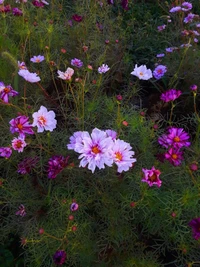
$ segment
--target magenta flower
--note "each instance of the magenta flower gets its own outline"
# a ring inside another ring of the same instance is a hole
[[[197,91],[198,88],[197,85],[194,84],[190,86],[190,90],[195,91]]]
[[[159,32],[163,31],[166,27],[165,23],[164,25],[158,26],[157,28]]]
[[[22,16],[23,14],[22,10],[21,10],[18,8],[12,8],[12,12],[14,16]]]
[[[32,4],[37,7],[44,7],[44,5],[49,5],[49,3],[47,1],[43,0],[34,0],[36,1],[32,1]]]
[[[10,158],[10,157],[12,153],[12,149],[9,147],[0,147],[0,155],[1,157]]]
[[[18,138],[14,138],[12,141],[12,148],[17,151],[19,152],[23,152],[24,148],[24,146],[25,148],[27,144],[24,139],[25,138],[19,137]]]
[[[20,69],[18,73],[19,75],[23,77],[26,81],[33,83],[38,82],[41,80],[39,76],[38,77],[36,73],[32,73],[30,72],[26,69]]]
[[[18,95],[19,93],[17,91],[13,90],[13,88],[9,85],[6,86],[3,82],[0,82],[0,99],[4,100],[3,101],[3,102],[8,103],[10,95],[12,97],[13,97]]]
[[[48,174],[48,178],[53,179],[55,179],[58,174],[68,165],[68,161],[69,157],[59,156],[53,156],[53,157],[49,159],[48,164],[48,171],[47,169]]]
[[[74,211],[78,210],[79,206],[76,202],[73,202],[70,207],[70,210],[74,212]]]
[[[165,102],[168,102],[173,101],[179,97],[182,93],[180,90],[172,89],[169,90],[164,93],[163,92],[160,98],[162,100]]]
[[[107,66],[109,65],[103,64],[101,64],[103,65],[98,68],[98,73],[103,74],[101,73],[105,73],[109,70],[111,69]]]
[[[30,60],[30,61],[35,63],[39,63],[43,61],[44,61],[45,57],[44,59],[44,56],[39,55],[37,56],[33,56]]]
[[[166,160],[168,160],[172,165],[176,166],[180,165],[183,159],[183,152],[178,149],[180,148],[175,148],[171,147],[164,155]]]
[[[181,128],[172,127],[168,129],[167,141],[170,147],[171,146],[172,146],[176,148],[180,148],[184,146],[187,147],[189,147],[191,143],[187,141],[190,137],[184,130],[185,129]]]
[[[79,59],[75,58],[71,60],[71,65],[75,67],[80,68],[83,66],[83,62]]]
[[[9,5],[3,5],[5,6],[0,6],[0,13],[7,13],[11,11],[11,6]]]
[[[18,164],[18,168],[17,172],[24,175],[27,174],[29,174],[30,173],[32,168],[34,168],[39,160],[39,158],[37,157],[33,157],[35,158],[24,158],[23,161],[22,161]]]
[[[128,10],[128,0],[122,0],[121,3],[121,5],[124,10]]]
[[[54,263],[57,265],[63,265],[65,263],[67,255],[65,251],[63,250],[58,250],[53,256]]]
[[[161,173],[159,170],[155,169],[154,165],[151,169],[145,169],[143,168],[142,170],[144,174],[144,176],[141,181],[144,182],[148,183],[148,184],[151,188],[153,185],[157,185],[155,186],[160,187],[162,183],[162,182],[159,178],[159,177]]]
[[[58,78],[60,78],[64,80],[70,81],[73,74],[74,74],[74,70],[73,69],[68,67],[66,71],[65,72],[61,72],[59,69],[57,72],[59,74]]]
[[[44,131],[44,130],[52,132],[56,127],[57,121],[55,118],[55,114],[54,111],[47,111],[46,107],[43,106],[42,105],[38,111],[38,112],[33,113],[32,117],[34,118],[32,126],[34,127],[37,126],[38,128],[37,132],[40,133]]]
[[[187,23],[185,24],[192,22],[195,16],[195,14],[190,13],[187,15],[188,16],[184,18],[184,23]]]
[[[20,216],[23,217],[27,214],[26,213],[24,205],[21,204],[19,207],[19,209],[15,214]]]
[[[83,19],[83,17],[79,15],[75,14],[72,16],[72,19],[77,22],[81,22]]]
[[[127,143],[122,140],[118,139],[116,140],[114,140],[114,145],[112,146],[111,153],[114,163],[117,165],[118,169],[117,171],[120,173],[123,171],[128,171],[130,167],[131,168],[133,163],[136,162],[136,159],[131,157],[135,154],[134,151],[131,151],[132,147]]]
[[[88,169],[92,171],[93,174],[97,166],[100,169],[104,169],[106,165],[111,167],[113,163],[113,159],[110,154],[111,149],[113,145],[113,141],[111,137],[107,137],[106,131],[102,131],[96,128],[92,131],[91,137],[86,137],[82,140],[83,144],[82,149],[78,150],[81,154],[79,157],[81,160],[79,167],[86,167],[88,164]]]
[[[11,133],[19,133],[20,138],[21,137],[25,137],[25,134],[34,134],[34,131],[32,129],[32,125],[30,125],[28,121],[30,119],[24,115],[22,116],[18,116],[17,118],[13,119],[9,122],[11,126],[10,129]]]
[[[84,131],[78,131],[74,133],[73,136],[70,137],[70,144],[67,145],[67,148],[70,150],[74,150],[74,151],[79,153],[79,151],[82,151],[84,143],[83,144],[83,140],[85,137],[90,138],[90,136],[88,132]]]
[[[195,218],[190,221],[188,225],[192,228],[193,236],[194,239],[198,240],[200,237],[200,217],[196,218]]]
[[[170,147],[169,146],[168,139],[166,134],[163,134],[162,136],[158,138],[158,143],[162,146],[166,148]]]
[[[154,79],[155,77],[157,80],[163,77],[164,75],[167,71],[167,67],[163,65],[158,65],[153,72]]]

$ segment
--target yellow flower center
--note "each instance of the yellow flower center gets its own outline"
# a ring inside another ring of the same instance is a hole
[[[10,91],[10,89],[6,87],[5,87],[4,91],[5,93],[9,93]]]
[[[16,143],[16,146],[18,149],[22,147],[22,141],[18,140]]]
[[[23,125],[19,123],[18,125],[17,123],[17,127],[20,131],[21,130],[23,129]]]
[[[117,160],[117,161],[121,161],[122,159],[122,154],[120,152],[116,152],[115,155],[115,156]]]
[[[180,142],[180,138],[177,136],[175,137],[174,137],[173,141],[176,142]]]
[[[176,154],[172,154],[172,157],[175,161],[178,157],[178,155]]]
[[[140,72],[139,75],[142,76],[144,75],[143,72]]]
[[[44,116],[40,116],[38,119],[39,124],[44,126],[45,125],[47,121],[45,117]]]
[[[93,147],[92,148],[92,152],[95,154],[97,154],[101,152],[98,147],[97,145]]]

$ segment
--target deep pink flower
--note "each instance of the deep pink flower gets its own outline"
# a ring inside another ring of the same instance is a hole
[[[68,163],[69,155],[68,157],[60,156],[53,156],[53,157],[49,159],[48,164],[48,171],[47,169],[48,174],[48,178],[53,179],[55,179],[58,174],[68,165]]]
[[[30,173],[32,168],[34,168],[39,160],[39,158],[37,157],[33,157],[35,158],[24,158],[23,161],[22,161],[18,164],[18,168],[17,172],[24,175],[27,174],[29,174]]]
[[[121,5],[124,10],[128,10],[128,0],[122,0],[121,3]]]
[[[23,217],[27,214],[26,213],[24,205],[21,204],[19,207],[19,209],[15,214],[20,216]]]
[[[24,139],[25,138],[19,137],[18,138],[14,138],[12,141],[12,148],[17,151],[19,152],[23,152],[24,148],[24,146],[25,148],[27,144]]]
[[[47,1],[43,0],[34,0],[36,1],[32,1],[32,4],[37,7],[44,7],[44,5],[49,5],[49,3]]]
[[[18,116],[17,118],[13,119],[9,122],[11,126],[10,129],[11,133],[19,133],[20,138],[21,137],[25,137],[25,134],[34,134],[34,131],[32,129],[32,125],[30,125],[28,121],[29,121],[29,117],[27,117],[24,115],[22,116]]]
[[[177,148],[173,148],[173,147],[169,149],[165,154],[165,159],[169,161],[172,165],[176,166],[180,165],[183,159],[183,151],[181,151]]]
[[[73,211],[74,211],[78,210],[79,206],[76,202],[73,202],[70,206],[70,210]]]
[[[142,170],[144,174],[144,176],[141,181],[144,182],[148,183],[148,184],[151,188],[153,185],[157,185],[157,187],[160,187],[162,183],[162,182],[159,178],[159,177],[161,173],[159,170],[155,169],[154,165],[151,169],[145,169],[143,168]]]
[[[22,16],[23,14],[22,10],[21,10],[18,8],[13,8],[12,11],[13,15],[16,16]]]
[[[200,239],[200,217],[196,218],[195,218],[190,221],[188,225],[192,228],[193,236],[193,238],[197,240]]]
[[[11,11],[11,6],[10,5],[6,5],[4,6],[0,6],[0,13],[7,13]]]
[[[2,157],[9,158],[10,157],[12,153],[12,149],[9,147],[0,147],[0,156]]]
[[[173,101],[179,97],[182,93],[180,90],[172,89],[169,90],[164,93],[163,92],[160,98],[162,100],[165,102],[168,102]]]
[[[75,67],[80,68],[83,66],[83,62],[79,59],[75,58],[71,60],[71,65]]]
[[[197,85],[194,84],[190,86],[190,89],[193,91],[197,91],[198,88]]]
[[[9,85],[6,86],[3,82],[0,82],[0,99],[4,100],[3,101],[3,102],[8,103],[10,95],[12,97],[13,97],[18,95],[19,93],[17,91],[13,90],[13,88]]]
[[[75,14],[72,16],[72,19],[77,22],[81,22],[83,19],[83,17],[79,15]]]
[[[191,137],[183,130],[185,129],[181,128],[172,127],[168,129],[167,142],[168,143],[170,147],[171,146],[178,148],[180,148],[184,146],[187,147],[189,147],[191,143],[187,141]]]

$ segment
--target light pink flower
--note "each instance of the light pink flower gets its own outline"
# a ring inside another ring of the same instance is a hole
[[[32,126],[37,126],[38,128],[37,132],[39,133],[45,131],[43,130],[50,131],[52,132],[56,127],[57,121],[55,118],[55,114],[54,111],[47,111],[46,107],[43,106],[42,105],[38,111],[38,112],[33,113],[32,117],[33,117],[34,120]]]
[[[162,183],[162,182],[159,178],[159,177],[161,173],[159,170],[155,169],[154,165],[151,169],[145,169],[143,168],[142,170],[144,174],[144,176],[141,181],[144,182],[148,183],[148,184],[151,188],[153,185],[157,185],[157,187],[160,187]]]
[[[109,65],[103,64],[101,64],[103,65],[98,68],[98,73],[103,74],[101,73],[105,73],[109,70],[111,69],[107,66]]]
[[[36,73],[32,73],[30,72],[26,69],[20,69],[18,73],[19,75],[23,77],[26,81],[33,83],[38,82],[41,80],[39,76],[38,77]]]
[[[45,57],[44,59],[44,56],[39,55],[37,56],[33,56],[30,60],[30,61],[35,63],[39,63],[43,61],[44,61]]]
[[[19,137],[18,138],[14,138],[12,141],[12,148],[17,151],[19,152],[23,152],[25,146],[26,148],[27,144],[24,139],[25,138]]]
[[[138,67],[137,68],[137,64],[136,64],[134,69],[132,73],[131,71],[131,74],[136,76],[141,80],[148,80],[153,77],[152,75],[152,71],[149,69],[147,69],[146,65],[142,65]]]
[[[117,171],[120,173],[123,171],[128,171],[129,169],[136,160],[136,159],[131,157],[135,154],[134,151],[131,151],[132,147],[127,143],[122,140],[118,139],[113,141],[115,142],[114,143],[111,150],[111,153],[114,163],[117,165],[118,169]]]
[[[90,138],[90,136],[88,132],[84,131],[78,131],[74,133],[73,136],[70,137],[70,144],[67,145],[67,148],[70,150],[74,150],[74,151],[79,153],[79,151],[82,151],[83,147],[83,140],[85,137]]]
[[[74,70],[71,68],[69,66],[65,72],[61,72],[59,69],[57,72],[59,74],[58,78],[60,78],[64,80],[69,80],[67,81],[71,80],[72,75],[74,74]]]

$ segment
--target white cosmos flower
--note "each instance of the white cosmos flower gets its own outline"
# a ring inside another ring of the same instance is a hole
[[[137,68],[137,64],[136,64],[134,69],[131,73],[131,74],[136,76],[141,80],[148,80],[153,77],[152,75],[152,71],[149,69],[147,69],[146,65],[142,65],[138,67]]]

